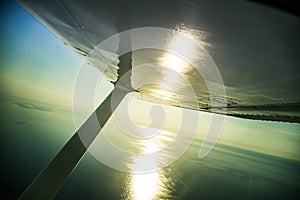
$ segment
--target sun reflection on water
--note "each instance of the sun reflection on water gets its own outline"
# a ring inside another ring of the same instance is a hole
[[[144,64],[144,60],[153,60],[151,73],[157,73],[157,76],[152,77],[153,79],[158,78],[158,86],[154,87],[153,84],[147,88],[148,92],[157,98],[163,101],[177,101],[177,92],[183,88],[187,84],[183,75],[193,69],[191,62],[199,59],[199,49],[197,45],[200,41],[198,36],[195,31],[186,28],[178,30],[174,30],[174,34],[166,41],[168,49],[158,54],[159,51],[145,55],[137,53],[141,57],[136,57],[137,63]],[[168,171],[171,168],[161,168],[164,156],[172,156],[172,152],[167,153],[167,155],[158,155],[151,157],[146,155],[160,150],[173,141],[174,134],[163,133],[155,136],[155,138],[142,139],[133,145],[139,149],[139,153],[131,158],[130,166],[131,172],[128,174],[124,184],[124,191],[122,195],[122,199],[133,200],[145,200],[154,199],[169,198],[173,191],[173,182]],[[153,169],[161,169],[157,171],[147,172],[140,174],[134,173],[146,167]],[[148,71],[151,67],[143,69],[140,73],[145,74],[149,73]],[[153,63],[157,64],[156,68],[153,68]],[[180,52],[181,54],[177,56],[176,52]]]
[[[147,156],[147,154],[159,151],[169,142],[170,138],[174,135],[166,131],[162,131],[162,134],[160,134],[155,137],[148,140],[139,140],[138,144],[140,151],[140,153],[133,157],[130,165],[131,173],[129,173],[125,183],[125,194],[122,195],[128,200],[144,200],[159,199],[165,197],[170,196],[171,191],[172,179],[168,178],[167,171],[163,168],[157,171],[151,172],[139,173],[135,173],[135,171],[139,171],[146,166],[149,167],[149,166],[153,169],[158,169],[160,164],[160,159],[163,159],[161,155],[151,157]]]
[[[149,200],[153,199],[161,193],[162,187],[162,183],[158,172],[152,172],[154,173],[145,174],[141,174],[133,175],[132,178],[132,186],[131,184],[132,190],[132,194],[133,198],[131,199],[140,200]]]
[[[129,175],[129,198],[127,199],[134,200],[145,200],[158,199],[162,197],[168,196],[170,192],[166,185],[167,184],[172,181],[167,179],[162,168],[158,171],[156,171],[143,174],[137,174],[133,173]],[[139,156],[134,159],[135,163],[133,167],[141,167],[138,165],[157,165],[157,164],[156,160],[149,161],[149,159],[145,160],[145,158]]]

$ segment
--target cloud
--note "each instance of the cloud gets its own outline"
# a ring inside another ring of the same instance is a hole
[[[48,104],[41,102],[36,101],[22,98],[13,96],[3,95],[5,94],[0,94],[0,101],[3,102],[11,103],[23,109],[27,109],[35,111],[46,112],[54,112],[59,110],[60,111],[66,111],[66,109],[55,105]]]
[[[14,122],[15,124],[22,125],[33,126],[33,124],[20,120],[15,120]]]

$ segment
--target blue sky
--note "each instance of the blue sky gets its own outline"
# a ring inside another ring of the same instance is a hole
[[[66,106],[70,106],[72,101],[73,84],[75,80],[76,74],[83,60],[68,48],[19,5],[15,2],[5,1],[1,6],[1,15],[0,19],[1,27],[0,34],[1,38],[0,49],[1,53],[0,57],[1,65],[0,69],[1,75],[1,85],[0,92],[4,94],[42,101],[46,103],[55,104]]]

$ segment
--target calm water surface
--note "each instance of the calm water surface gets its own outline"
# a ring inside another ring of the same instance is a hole
[[[226,122],[232,120],[237,126],[229,131],[226,127],[219,142],[211,153],[204,159],[198,159],[199,148],[202,142],[203,135],[197,134],[193,143],[187,151],[173,164],[151,173],[139,174],[128,172],[121,172],[110,168],[102,164],[88,152],[83,158],[57,195],[56,199],[166,199],[297,199],[300,191],[299,184],[300,177],[299,172],[300,167],[298,146],[299,138],[299,125],[287,123],[261,122],[230,118],[226,118]],[[70,113],[65,110],[31,101],[26,101],[15,98],[1,97],[1,106],[8,114],[2,117],[2,124],[1,145],[4,155],[2,166],[2,178],[6,183],[5,190],[13,199],[17,198],[32,180],[58,151],[68,138],[73,130],[72,121],[68,121]],[[106,136],[123,148],[127,145],[131,147],[133,152],[137,152],[136,156],[131,157],[128,161],[128,165],[132,168],[145,164],[141,154],[153,151],[173,140],[174,134],[167,127],[154,141],[144,140],[133,140],[124,142],[122,133],[112,119],[108,124],[103,131]],[[271,144],[265,144],[266,148],[258,148],[261,140],[265,140],[264,135],[267,135]],[[153,160],[149,164],[160,164],[160,160]],[[276,140],[287,142],[276,146]],[[227,136],[232,130],[236,130],[232,137]],[[238,124],[244,127],[245,123],[249,125],[242,130]],[[246,141],[237,138],[242,134]],[[229,140],[233,140],[235,145],[229,145]],[[165,156],[172,156],[172,152],[168,152]],[[254,135],[255,141],[248,135]],[[261,153],[263,151],[270,154]],[[270,133],[273,137],[269,137]]]

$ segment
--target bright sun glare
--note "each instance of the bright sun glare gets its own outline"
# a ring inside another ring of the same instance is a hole
[[[160,183],[161,181],[158,172],[152,172],[154,173],[133,175],[132,180],[132,182],[133,196],[135,200],[150,200],[155,198],[156,194],[158,194],[160,189]]]
[[[189,62],[197,57],[197,43],[194,38],[192,33],[187,30],[181,31],[174,31],[173,37],[169,41],[167,50],[159,60],[159,64],[163,66],[171,69],[178,73],[174,74],[168,72],[168,77],[165,79],[161,78],[167,83],[176,85],[177,81],[181,81],[180,77],[179,79],[180,74],[187,72],[190,68],[190,64]],[[131,199],[138,200],[146,200],[155,199],[161,194],[165,192],[163,174],[160,173],[160,171],[144,174],[136,174],[132,173],[131,176],[130,188],[131,192]],[[139,169],[146,165],[158,168],[158,160],[155,158],[150,159],[147,157],[147,153],[154,152],[159,149],[159,142],[155,143],[148,142],[148,143],[144,141],[142,145],[142,153],[146,153],[146,155],[142,154],[134,157],[133,162],[132,170],[134,171]],[[170,101],[176,99],[176,95],[172,91],[165,89],[155,89],[151,92],[158,98],[162,100]],[[176,52],[180,52],[181,54],[177,56]]]
[[[168,44],[168,52],[166,52],[160,61],[160,64],[176,71],[177,72],[182,73],[186,71],[189,66],[190,65],[188,61],[189,61],[194,58],[195,58],[197,51],[197,43],[194,38],[193,34],[187,30],[183,31],[174,31],[174,34]],[[180,52],[180,56],[176,54],[176,52]]]
[[[166,52],[160,61],[160,64],[173,70],[174,70],[179,73],[184,72],[186,68],[186,67],[190,64],[178,56],[174,54],[167,52]]]
[[[131,200],[146,200],[157,199],[158,196],[165,192],[163,181],[164,177],[161,171],[155,171],[150,173],[142,174],[131,174]],[[157,138],[158,142],[155,138],[151,138],[153,139],[149,141],[145,140],[141,140],[141,150],[140,148],[142,154],[135,156],[133,160],[134,163],[132,167],[132,171],[142,168],[146,165],[148,166],[152,166],[153,169],[158,168],[158,161],[159,157],[153,157],[149,158],[146,154],[160,150],[162,147],[159,141],[162,138]]]

